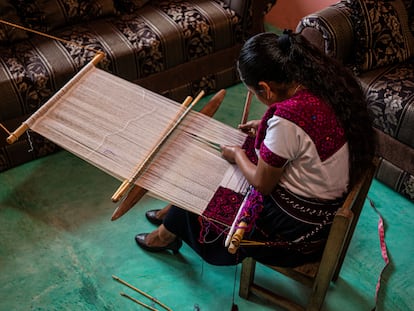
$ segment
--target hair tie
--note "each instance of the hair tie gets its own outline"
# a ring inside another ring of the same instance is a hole
[[[283,52],[288,53],[291,47],[291,35],[293,32],[291,31],[293,30],[285,29],[282,34],[283,35],[280,35],[278,39],[279,47]]]

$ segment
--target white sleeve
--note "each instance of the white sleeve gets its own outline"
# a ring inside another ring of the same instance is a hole
[[[272,152],[278,156],[286,159],[290,161],[298,157],[303,147],[303,135],[306,135],[302,129],[292,122],[278,116],[274,116],[268,120],[268,126],[265,138],[263,142],[268,149]]]

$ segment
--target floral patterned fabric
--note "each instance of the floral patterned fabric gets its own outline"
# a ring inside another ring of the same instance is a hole
[[[0,93],[2,97],[0,104],[0,122],[10,130],[16,128],[41,106],[88,62],[93,58],[97,51],[103,51],[106,57],[99,63],[100,67],[116,75],[171,98],[180,101],[188,95],[195,95],[202,89],[208,94],[238,82],[238,78],[234,63],[241,45],[255,24],[263,25],[263,15],[253,21],[252,13],[255,2],[240,0],[236,1],[204,0],[152,0],[141,7],[131,12],[117,15],[112,1],[103,0],[83,1],[79,0],[25,1],[18,0],[12,3],[20,14],[22,19],[29,27],[46,31],[52,35],[76,44],[71,44],[31,34],[29,39],[0,46]],[[24,135],[13,145],[6,144],[6,133],[0,130],[0,172],[56,150],[56,146],[34,133],[30,133],[30,139]],[[114,3],[132,3],[136,5],[144,2],[137,0],[118,0]],[[49,15],[52,11],[65,18],[57,20],[55,15]],[[1,5],[6,0],[0,0]],[[269,0],[273,4],[276,0]]]
[[[114,2],[116,9],[120,11],[120,13],[131,13],[139,9],[149,2],[149,0],[114,0]]]
[[[413,56],[414,56],[414,38],[409,29],[407,11],[405,6],[402,0],[397,0],[389,1],[385,0],[381,1],[375,0],[346,0],[346,4],[351,10],[351,16],[354,21],[355,39],[355,57],[356,57],[354,69],[356,73],[362,72],[404,61]]]
[[[414,58],[413,49],[414,39],[409,30],[408,23],[412,25],[414,17],[412,0],[375,1],[371,0],[342,0],[341,2],[303,18],[298,26],[298,30],[305,34],[316,34],[308,29],[316,30],[320,37],[307,37],[313,42],[323,42],[323,50],[328,54],[340,59],[357,74],[366,95],[368,108],[373,120],[373,124],[379,136],[378,154],[381,158],[376,178],[401,194],[414,201],[414,96]]]
[[[115,8],[112,0],[51,0],[47,1],[31,0],[16,0],[15,3],[18,13],[22,17],[24,25],[30,28],[44,32],[48,32],[59,27],[77,23],[115,14]]]
[[[2,45],[6,44],[10,44],[17,41],[23,40],[28,38],[27,32],[12,27],[4,24],[0,24],[0,44]],[[4,21],[17,24],[21,24],[21,21],[15,9],[9,1],[5,0],[0,0],[0,19],[4,20]]]
[[[373,119],[374,126],[389,135],[409,146],[414,148],[414,135],[412,135],[413,124],[411,122],[414,118],[414,57],[402,65],[397,65],[389,67],[378,75],[376,72],[366,73],[360,76],[361,81],[368,86],[367,99],[368,107]]]

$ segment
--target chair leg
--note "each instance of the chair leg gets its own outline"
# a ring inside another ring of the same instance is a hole
[[[256,263],[255,259],[249,258],[245,258],[242,263],[242,267],[240,279],[239,296],[243,298],[248,299],[250,292],[250,286],[252,285],[254,278]]]

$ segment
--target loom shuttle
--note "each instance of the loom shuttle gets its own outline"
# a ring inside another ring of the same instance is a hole
[[[128,194],[119,205],[113,213],[111,218],[111,222],[119,218],[131,209],[147,192],[147,190],[135,184],[131,189]]]

